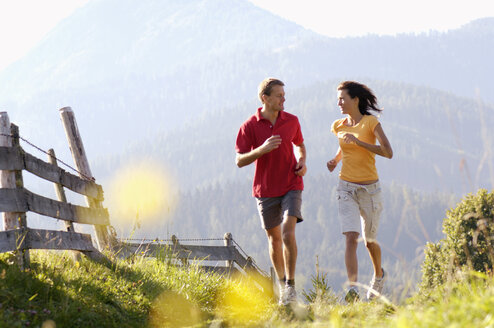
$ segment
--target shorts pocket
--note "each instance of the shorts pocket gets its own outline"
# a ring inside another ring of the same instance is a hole
[[[378,188],[374,189],[376,190],[370,191],[367,189],[366,189],[369,195],[372,195],[381,194],[381,189],[379,186]]]
[[[336,195],[337,200],[340,201],[340,200],[347,201],[350,197],[349,193],[345,191],[341,190],[337,190]]]
[[[373,211],[379,213],[381,212],[383,208],[382,195],[379,188],[379,190],[377,190],[371,194],[370,195],[372,206]]]

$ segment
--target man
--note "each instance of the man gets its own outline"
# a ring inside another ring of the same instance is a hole
[[[262,105],[257,112],[241,125],[236,142],[236,161],[238,168],[256,162],[256,166],[253,184],[253,195],[256,199],[262,225],[266,232],[268,240],[270,257],[280,283],[280,305],[286,305],[296,302],[295,273],[297,254],[297,248],[295,234],[295,224],[302,221],[301,207],[303,184],[303,177],[307,171],[306,164],[306,151],[298,118],[294,115],[284,112],[285,95],[283,81],[271,78],[267,78],[260,83],[258,90]],[[296,159],[294,152],[294,147],[298,154]]]

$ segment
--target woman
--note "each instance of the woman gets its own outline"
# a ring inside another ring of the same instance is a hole
[[[336,120],[332,125],[331,131],[338,137],[339,147],[334,158],[326,163],[328,168],[331,173],[340,161],[343,162],[339,177],[337,192],[340,219],[343,233],[346,237],[345,263],[350,287],[345,298],[349,302],[359,299],[357,287],[358,269],[357,251],[359,231],[362,230],[363,239],[369,253],[374,269],[374,274],[367,293],[367,298],[371,299],[380,294],[387,275],[381,266],[381,249],[376,239],[378,225],[382,208],[381,191],[375,161],[375,154],[388,158],[392,158],[393,152],[390,144],[378,120],[370,111],[381,112],[377,105],[377,99],[371,90],[366,86],[357,82],[345,81],[338,86],[338,105],[341,111],[346,117]],[[376,139],[380,142],[376,146]]]

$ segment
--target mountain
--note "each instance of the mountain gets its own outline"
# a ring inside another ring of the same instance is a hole
[[[265,48],[272,50],[270,45],[283,48],[313,35],[301,27],[265,12],[246,1],[204,0],[173,1],[148,0],[140,2],[130,1],[94,0],[61,23],[34,49],[23,59],[4,70],[0,77],[0,97],[3,107],[27,126],[50,124],[55,116],[55,110],[63,106],[72,106],[81,125],[88,125],[104,134],[109,127],[113,132],[102,138],[85,138],[98,153],[119,148],[119,138],[124,145],[129,139],[129,130],[138,130],[141,136],[150,136],[158,129],[168,129],[181,124],[209,108],[243,99],[252,86],[244,84],[244,91],[230,90],[232,85],[242,86],[241,80],[252,74],[256,81],[266,74],[265,67],[254,69]]]
[[[151,0],[139,1],[93,0],[63,21],[25,57],[0,72],[0,105],[21,127],[21,134],[51,147],[66,148],[60,137],[64,133],[56,123],[56,109],[70,105],[74,110],[82,132],[88,153],[93,156],[116,152],[137,139],[150,138],[185,124],[203,113],[232,106],[255,98],[256,85],[266,76],[278,76],[293,90],[331,79],[373,79],[404,82],[445,90],[461,96],[475,97],[478,89],[480,100],[493,103],[494,97],[488,88],[494,66],[491,59],[494,54],[494,17],[476,21],[450,32],[390,37],[372,36],[340,39],[324,37],[256,7],[246,0]]]

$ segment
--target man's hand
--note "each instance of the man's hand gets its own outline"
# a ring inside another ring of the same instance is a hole
[[[295,174],[302,177],[306,174],[307,170],[307,168],[305,164],[305,161],[299,161],[296,166],[295,169]]]
[[[279,147],[282,141],[281,137],[278,135],[274,135],[269,138],[265,140],[265,142],[260,146],[246,153],[237,153],[236,158],[236,163],[238,167],[242,167],[250,164],[265,154],[270,152]]]
[[[279,147],[282,141],[281,137],[278,135],[274,135],[269,138],[265,140],[265,141],[259,148],[262,154],[265,154],[270,152]]]

